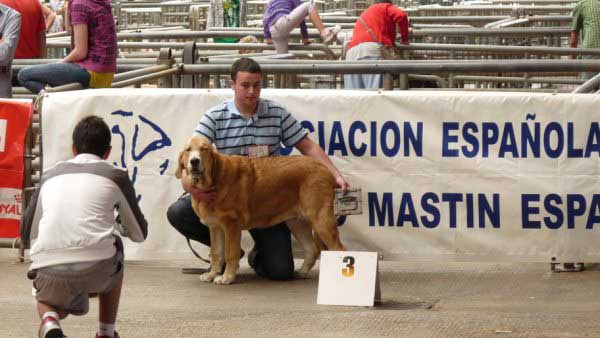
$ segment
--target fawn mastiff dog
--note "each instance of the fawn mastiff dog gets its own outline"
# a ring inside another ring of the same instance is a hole
[[[193,136],[179,154],[176,178],[182,178],[182,172],[187,173],[184,177],[192,185],[206,191],[214,189],[216,193],[216,199],[209,202],[196,200],[192,195],[192,206],[201,221],[209,227],[211,242],[211,270],[200,276],[201,280],[218,284],[229,284],[234,281],[239,268],[241,231],[247,229],[268,227],[285,221],[294,236],[301,244],[305,253],[304,261],[298,273],[305,277],[314,265],[324,243],[329,250],[345,250],[339,239],[337,224],[333,206],[335,183],[334,177],[324,165],[314,159],[304,156],[252,158],[241,156],[220,154],[212,145],[209,140],[201,136]],[[227,267],[222,275],[218,274],[224,259]]]

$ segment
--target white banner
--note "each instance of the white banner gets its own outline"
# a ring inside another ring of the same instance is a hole
[[[600,183],[600,152],[599,97],[594,95],[449,92],[390,92],[303,90],[263,90],[262,97],[283,103],[309,129],[311,138],[322,146],[352,185],[363,189],[364,214],[347,217],[340,229],[343,243],[351,250],[378,251],[387,259],[530,261],[549,262],[553,256],[560,261],[597,261],[600,257]],[[49,94],[43,101],[43,137],[44,169],[71,156],[71,135],[74,125],[85,115],[96,114],[105,118],[113,133],[111,161],[116,165],[128,168],[150,226],[149,240],[140,245],[129,245],[127,258],[140,259],[191,257],[182,237],[166,222],[166,210],[182,193],[180,182],[174,176],[176,156],[206,109],[233,96],[232,90],[138,89],[108,89]]]

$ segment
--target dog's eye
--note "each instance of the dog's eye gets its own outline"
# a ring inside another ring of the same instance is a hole
[[[187,152],[189,152],[191,149],[191,147],[186,147],[185,150]]]

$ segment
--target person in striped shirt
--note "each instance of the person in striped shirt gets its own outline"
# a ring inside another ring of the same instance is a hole
[[[241,58],[232,65],[230,85],[234,91],[234,98],[209,109],[201,119],[194,132],[211,140],[219,151],[226,154],[247,155],[251,147],[260,147],[268,152],[269,156],[279,156],[282,145],[296,148],[304,155],[312,157],[323,163],[332,173],[339,188],[345,190],[350,186],[322,149],[308,137],[308,133],[284,106],[276,102],[260,98],[262,83],[262,72],[259,64],[249,58]],[[280,223],[269,228],[249,230],[256,245],[248,255],[248,262],[258,275],[272,280],[288,280],[294,277],[294,264],[292,254],[290,232],[285,223]],[[191,194],[200,200],[214,200],[215,192],[199,191],[193,187],[185,184],[186,179],[182,178],[182,185],[187,194],[169,207],[167,217],[172,226],[187,238],[210,246],[209,228],[200,222],[191,205]]]

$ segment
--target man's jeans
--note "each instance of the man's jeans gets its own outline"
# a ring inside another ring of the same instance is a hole
[[[73,63],[54,63],[52,64],[36,65],[25,67],[19,71],[18,76],[19,83],[33,93],[37,94],[48,85],[54,87],[72,83],[81,83],[86,89],[89,85],[90,75],[85,68]]]
[[[268,228],[254,229],[249,230],[250,233],[255,243],[256,256],[254,260],[254,269],[259,276],[275,280],[283,280],[292,279],[294,275],[294,265],[291,244],[291,233],[286,224],[282,223]],[[167,212],[167,217],[172,226],[187,238],[197,241],[210,247],[210,238],[208,226],[202,224],[192,208],[190,194],[186,196],[178,200],[170,206]]]

